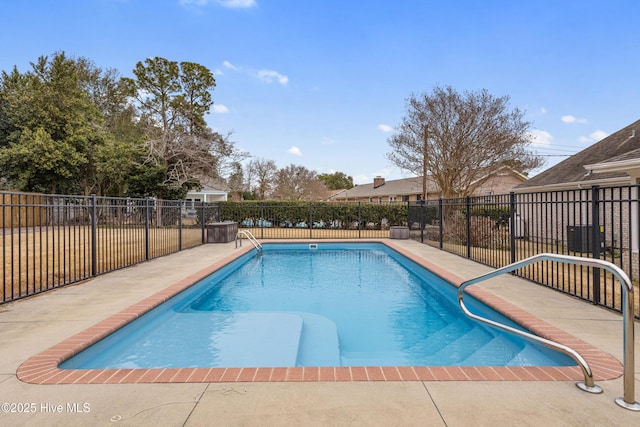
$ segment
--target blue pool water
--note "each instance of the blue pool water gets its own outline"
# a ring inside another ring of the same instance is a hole
[[[261,257],[253,250],[150,312],[62,364],[61,368],[79,369],[92,368],[229,367],[328,366],[388,366],[393,365],[466,366],[557,366],[575,364],[568,357],[486,326],[467,318],[458,308],[455,287],[383,244],[373,243],[320,243],[316,245],[300,244],[265,244]],[[470,298],[468,304],[472,310],[487,317],[515,326],[512,322]]]

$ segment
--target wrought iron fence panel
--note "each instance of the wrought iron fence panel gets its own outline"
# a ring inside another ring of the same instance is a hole
[[[637,286],[640,279],[640,193],[639,186],[621,186],[603,187],[595,186],[590,188],[446,199],[430,202],[409,203],[408,220],[413,238],[455,254],[498,268],[542,252],[589,257],[609,261],[623,269]],[[619,285],[610,274],[595,268],[546,262],[522,268],[513,274],[617,311],[623,309]],[[633,294],[636,317],[640,317],[640,291]]]
[[[0,192],[2,220],[2,282],[0,290],[0,303],[14,300],[87,279],[108,272],[204,243],[204,226],[183,226],[184,209],[182,201],[83,196],[30,194],[11,192]]]
[[[498,268],[538,253],[546,252],[592,257],[607,260],[621,267],[637,286],[640,276],[640,186],[596,187],[582,189],[443,199],[433,201],[387,204],[363,203],[283,202],[260,201],[239,203],[225,202],[211,204],[164,200],[35,194],[0,192],[2,216],[2,283],[0,303],[35,294],[205,243],[206,223],[228,221],[237,222],[241,229],[249,229],[258,239],[350,239],[389,237],[392,226],[408,226],[411,237],[449,252]],[[621,310],[622,305],[619,285],[611,275],[598,269],[549,262],[517,270],[514,274],[614,310]],[[640,291],[633,295],[636,317],[640,317]]]
[[[184,201],[87,196],[51,195],[0,192],[2,204],[2,288],[0,294],[0,303],[32,295],[202,244],[207,241],[206,224],[225,221],[237,222],[241,228],[250,229],[255,236],[261,239],[291,239],[368,238],[389,237],[389,227],[395,225],[407,225],[407,206],[403,203],[384,205],[380,204],[299,202],[225,202],[209,204]]]

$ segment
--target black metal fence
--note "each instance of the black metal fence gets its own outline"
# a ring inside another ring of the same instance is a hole
[[[48,195],[0,192],[2,223],[2,284],[0,288],[0,302],[6,302],[86,279],[101,274],[201,244],[204,240],[203,227],[183,215],[182,203],[178,201],[81,196]]]
[[[409,224],[413,238],[461,256],[498,268],[542,252],[589,257],[606,260],[618,266],[628,274],[637,289],[634,293],[635,316],[640,318],[640,296],[637,288],[640,277],[640,202],[638,186],[594,187],[584,189],[444,199],[430,203],[411,203],[408,209]],[[517,271],[516,275],[620,312],[622,306],[620,285],[610,274],[598,269],[545,261],[540,265],[532,265]]]
[[[388,237],[391,227],[408,225],[414,238],[447,251],[497,268],[542,252],[583,256],[607,260],[621,267],[637,286],[640,279],[640,186],[621,186],[559,191],[472,197],[405,204],[274,202],[227,202],[207,204],[165,200],[31,194],[0,192],[2,219],[2,284],[0,288],[0,303],[21,298],[202,244],[206,241],[206,222],[234,221],[260,239],[348,239]],[[575,296],[615,310],[622,309],[620,286],[611,275],[598,269],[547,262],[518,270],[515,274]],[[634,294],[635,316],[640,317],[640,291]]]
[[[208,204],[182,201],[84,196],[50,195],[0,192],[2,221],[2,283],[0,287],[0,303],[10,301],[87,279],[108,272],[206,243],[206,223],[225,221],[237,222],[240,228],[249,230],[259,239],[281,238],[285,239],[360,238],[389,237],[390,226],[406,224],[407,204],[377,205],[354,203],[263,202],[224,202]]]

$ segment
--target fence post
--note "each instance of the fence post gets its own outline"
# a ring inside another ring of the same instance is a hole
[[[309,202],[309,238],[312,239],[313,239],[313,203],[311,202]]]
[[[440,197],[438,203],[439,204],[438,208],[438,212],[439,240],[439,248],[443,250],[444,244],[443,246],[444,241],[443,230],[444,232],[443,223],[443,199],[444,198]]]
[[[206,219],[205,217],[206,213],[205,206],[205,202],[201,202],[202,211],[201,218],[201,244],[205,244],[205,228]]]
[[[91,197],[91,237],[91,261],[92,265],[91,270],[91,274],[93,277],[97,276],[97,197],[94,193]]]
[[[264,201],[261,201],[260,204],[260,208],[261,214],[260,219],[262,220],[261,225],[264,225],[265,216],[264,215]],[[264,227],[260,227],[260,233],[261,237],[259,238],[263,239],[264,237]],[[276,224],[272,224],[272,226],[274,225]]]
[[[361,238],[361,203],[362,202],[358,201],[358,238]]]
[[[150,199],[146,197],[145,202],[145,260],[149,261],[150,257],[149,248],[149,242],[150,238],[149,233],[150,211],[150,202],[149,204]]]
[[[467,254],[467,258],[471,258],[471,221],[470,196],[466,196],[466,202],[465,200],[466,210],[466,228]]]
[[[517,226],[515,222],[516,210],[516,198],[514,192],[510,192],[510,203],[509,207],[510,221],[510,234],[509,238],[510,242],[510,263],[516,262],[516,228]]]
[[[178,214],[178,251],[182,251],[182,237],[183,239],[182,232],[182,201],[179,201],[177,206]]]
[[[422,208],[416,203],[415,207],[419,210],[420,214],[420,219],[419,223],[420,229],[420,242],[424,244],[424,213]],[[412,224],[410,223],[411,213],[410,215],[411,209],[411,202],[407,200],[407,223],[410,230],[411,230]],[[415,218],[415,213],[414,216]]]
[[[595,259],[600,259],[600,229],[599,206],[599,186],[595,184],[592,188],[592,201],[591,240],[593,245],[592,250],[592,257]],[[600,273],[601,269],[593,266],[593,303],[600,305],[600,294],[601,278]]]

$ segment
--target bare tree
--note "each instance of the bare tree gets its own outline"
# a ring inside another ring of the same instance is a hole
[[[237,196],[238,200],[242,200],[242,194],[246,189],[245,185],[244,172],[242,166],[239,162],[234,162],[232,166],[233,169],[228,178],[227,181],[228,186],[231,192]]]
[[[256,193],[259,199],[263,200],[267,197],[274,186],[276,175],[278,168],[273,160],[259,159],[254,159],[249,162],[247,166],[247,171],[246,175],[252,177],[255,181],[255,186],[250,186],[251,189],[255,188]]]
[[[319,178],[317,172],[308,170],[306,167],[292,164],[279,170],[277,175],[276,186],[274,192],[274,197],[283,200],[320,200],[326,197],[327,189],[323,182]]]
[[[388,159],[402,169],[423,176],[425,180],[427,175],[439,185],[443,197],[468,196],[483,179],[505,165],[523,173],[542,165],[542,158],[528,151],[527,147],[533,140],[528,130],[530,123],[523,120],[524,113],[517,109],[509,110],[507,96],[496,98],[485,91],[459,93],[448,86],[443,88],[437,86],[430,94],[412,95],[406,100],[406,114],[388,142],[394,150],[387,154]]]

